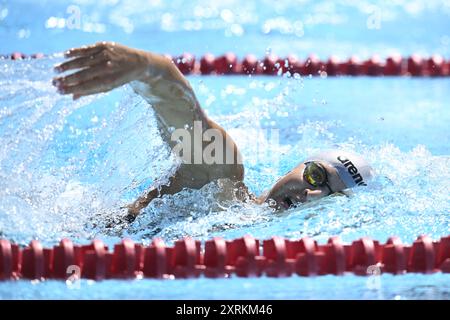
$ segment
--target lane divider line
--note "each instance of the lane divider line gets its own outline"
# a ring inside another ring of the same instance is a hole
[[[202,242],[188,237],[174,242],[174,246],[166,246],[162,239],[155,238],[149,246],[144,246],[126,238],[116,245],[111,252],[101,240],[95,239],[88,245],[75,245],[70,239],[62,239],[58,245],[51,248],[44,248],[36,239],[23,249],[5,239],[0,239],[0,280],[25,279],[66,279],[73,276],[73,270],[79,270],[77,277],[95,280],[149,278],[162,279],[173,278],[180,279],[204,277],[208,278],[245,277],[288,277],[294,275],[298,276],[343,275],[351,273],[360,276],[385,273],[396,274],[415,273],[432,274],[437,272],[450,273],[450,235],[434,241],[428,236],[421,235],[410,245],[403,244],[398,237],[392,237],[384,244],[366,237],[354,241],[350,244],[345,244],[337,237],[331,237],[326,244],[320,245],[313,239],[306,237],[296,240],[291,240],[276,236],[262,241],[248,235],[238,239],[228,240],[218,237]]]

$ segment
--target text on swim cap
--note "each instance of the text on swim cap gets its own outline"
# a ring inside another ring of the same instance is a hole
[[[352,177],[355,183],[356,184],[360,186],[367,186],[367,185],[364,181],[362,176],[358,173],[358,169],[355,167],[351,161],[344,157],[338,156],[337,158],[347,169],[349,173]]]

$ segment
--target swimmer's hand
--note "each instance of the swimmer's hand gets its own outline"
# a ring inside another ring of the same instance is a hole
[[[70,75],[54,77],[53,83],[61,94],[72,94],[74,101],[80,97],[108,91],[123,85],[131,81],[145,79],[150,71],[169,62],[168,58],[147,52],[131,48],[112,42],[101,42],[96,44],[68,50],[65,54],[65,58],[73,58],[55,67],[55,71],[62,73],[71,70],[78,70]]]

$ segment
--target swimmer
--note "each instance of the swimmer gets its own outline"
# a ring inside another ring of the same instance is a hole
[[[164,56],[131,48],[112,42],[101,42],[96,44],[66,51],[65,56],[68,60],[55,67],[58,73],[75,70],[72,74],[55,77],[53,83],[61,94],[72,95],[74,100],[84,96],[110,91],[127,83],[150,104],[155,112],[160,133],[163,140],[173,151],[179,148],[179,141],[172,138],[173,128],[187,130],[191,154],[183,149],[182,163],[166,185],[156,186],[144,194],[128,207],[129,217],[132,221],[154,198],[177,193],[185,188],[198,189],[215,180],[224,179],[232,182],[230,187],[244,198],[253,200],[258,203],[267,203],[277,210],[285,210],[297,204],[319,199],[358,186],[366,185],[368,180],[374,175],[370,166],[363,158],[353,153],[340,150],[325,151],[309,157],[276,182],[272,188],[259,197],[251,196],[243,182],[244,170],[237,146],[225,130],[207,116],[201,107],[190,84],[171,60]],[[215,161],[195,161],[195,152],[202,154],[208,143],[201,141],[199,150],[195,150],[195,129],[196,125],[203,132],[212,129],[216,132],[215,139],[221,139],[222,152],[218,152],[220,158],[215,157]]]

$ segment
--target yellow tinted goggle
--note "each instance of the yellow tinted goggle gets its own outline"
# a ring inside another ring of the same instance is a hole
[[[319,187],[325,185],[331,190],[332,189],[328,186],[327,179],[328,181],[327,173],[326,169],[319,163],[315,162],[307,162],[304,170],[303,172],[303,176],[304,180],[314,187]]]

